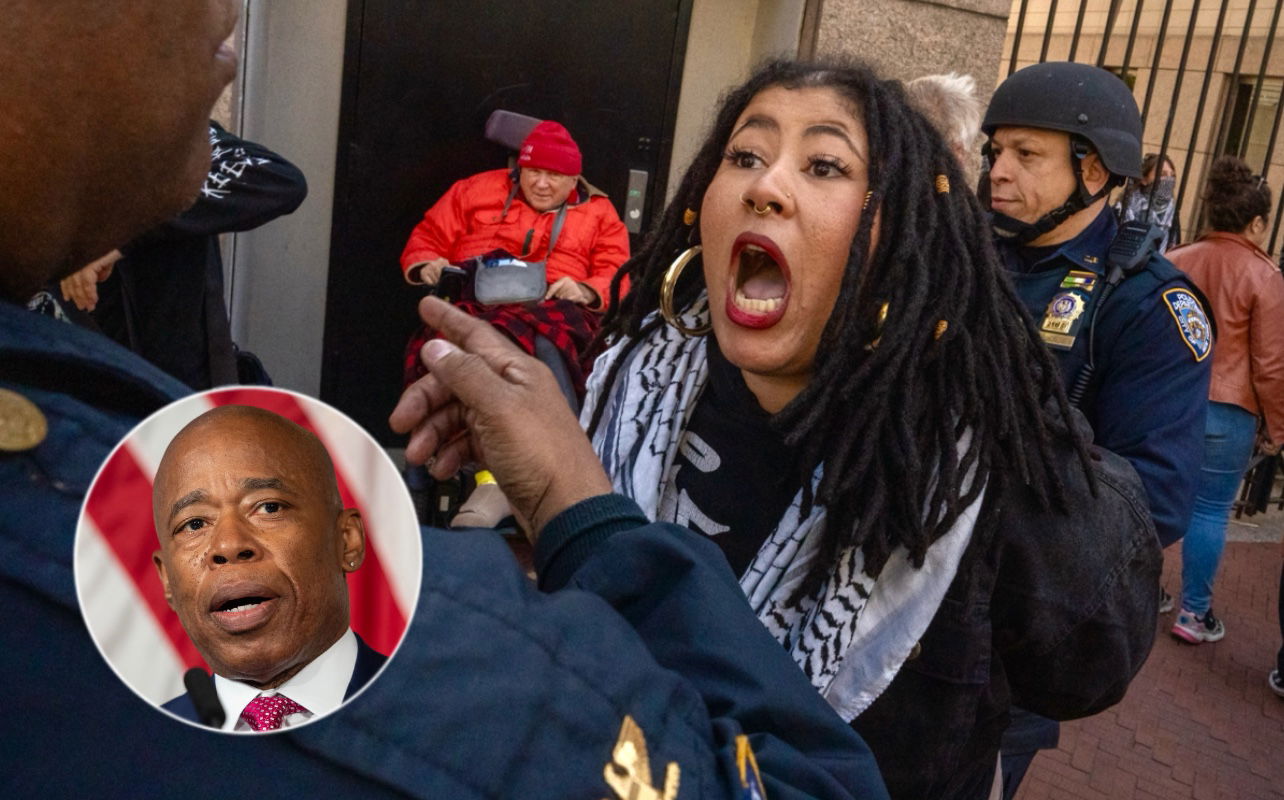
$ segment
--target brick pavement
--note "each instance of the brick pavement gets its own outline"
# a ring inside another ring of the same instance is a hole
[[[1214,592],[1214,610],[1227,626],[1227,636],[1219,643],[1194,646],[1179,642],[1168,634],[1176,612],[1160,616],[1154,650],[1123,701],[1103,714],[1062,725],[1060,748],[1037,755],[1016,800],[1129,800],[1277,800],[1284,797],[1284,701],[1272,694],[1264,682],[1281,642],[1276,615],[1281,556],[1278,541],[1260,541],[1261,536],[1236,536],[1232,527],[1232,537],[1260,540],[1229,542]],[[1163,584],[1176,594],[1180,585],[1180,546],[1167,550]],[[1275,528],[1284,515],[1269,514],[1261,527]]]

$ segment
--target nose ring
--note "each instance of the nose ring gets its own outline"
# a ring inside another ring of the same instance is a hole
[[[746,195],[742,193],[741,200],[744,205],[752,210],[756,215],[765,216],[773,211],[775,207],[779,207],[774,203],[769,201],[766,206],[761,208],[757,207],[755,202]]]

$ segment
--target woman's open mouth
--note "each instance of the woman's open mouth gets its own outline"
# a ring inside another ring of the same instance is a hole
[[[758,234],[742,233],[733,244],[731,262],[734,278],[726,302],[726,313],[730,321],[740,326],[759,329],[773,326],[784,315],[788,302],[790,283],[788,264],[776,244],[769,238]]]

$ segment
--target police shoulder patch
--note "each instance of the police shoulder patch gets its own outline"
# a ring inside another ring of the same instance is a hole
[[[1196,362],[1202,361],[1212,352],[1212,339],[1211,326],[1203,308],[1197,299],[1188,289],[1174,288],[1163,292],[1163,299],[1177,324],[1180,335],[1193,354]]]

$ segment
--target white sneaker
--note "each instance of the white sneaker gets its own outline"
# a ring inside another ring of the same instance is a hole
[[[1173,596],[1168,593],[1161,586],[1160,591],[1160,600],[1158,608],[1158,612],[1161,614],[1171,612],[1174,608],[1174,601]]]
[[[1211,608],[1202,616],[1196,614],[1183,608],[1179,613],[1176,621],[1171,631],[1172,635],[1191,644],[1199,644],[1205,642],[1217,642],[1225,636],[1225,625],[1213,615]]]
[[[497,483],[484,483],[477,486],[450,523],[451,528],[494,528],[512,513],[508,502]]]

